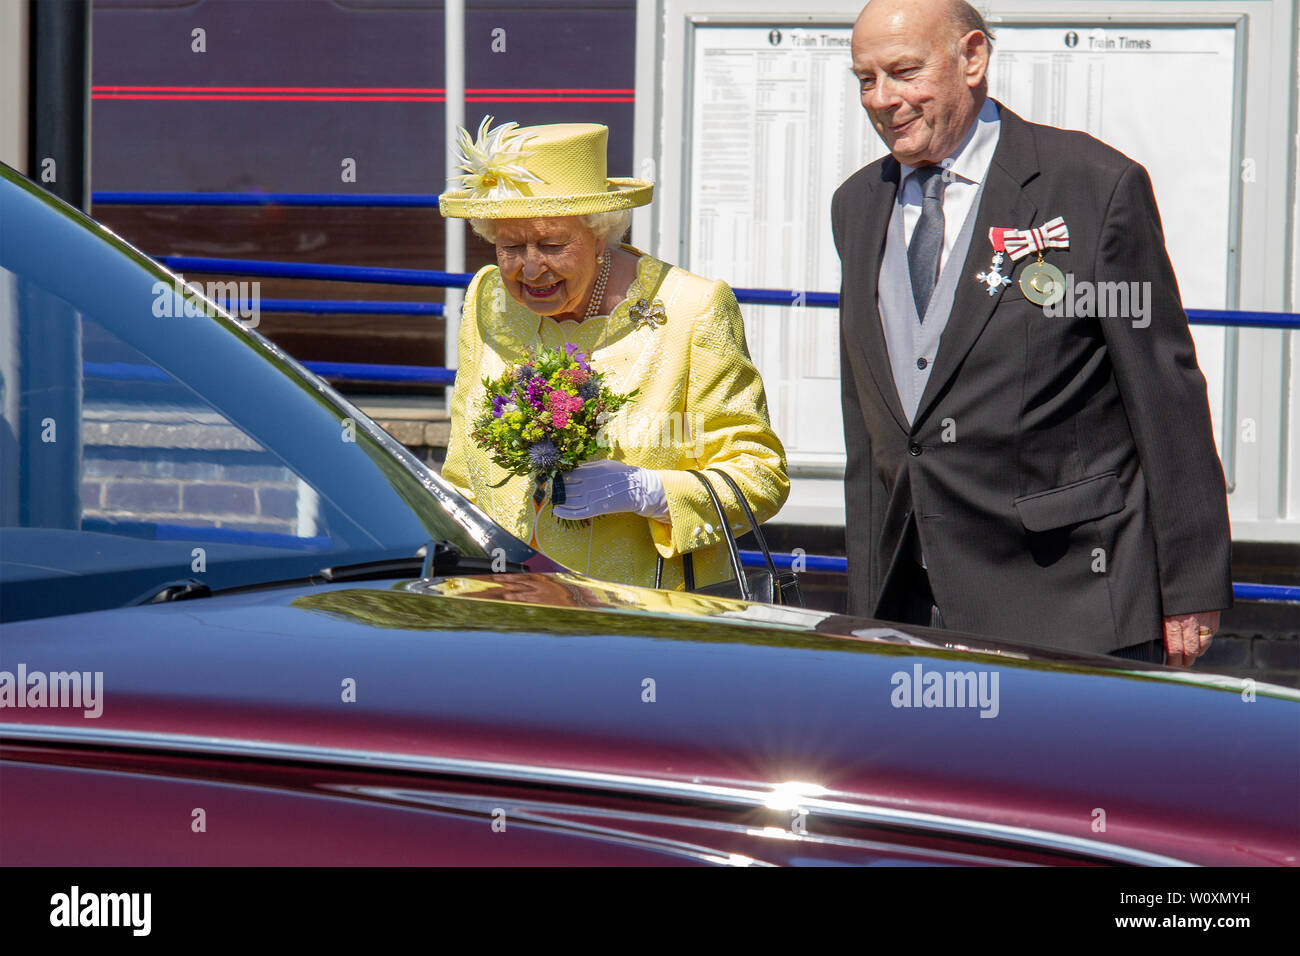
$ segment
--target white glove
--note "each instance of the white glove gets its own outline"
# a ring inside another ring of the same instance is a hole
[[[610,460],[599,460],[582,464],[564,477],[565,503],[554,507],[553,512],[558,519],[575,520],[613,513],[632,512],[648,518],[666,520],[670,514],[664,485],[655,471]]]

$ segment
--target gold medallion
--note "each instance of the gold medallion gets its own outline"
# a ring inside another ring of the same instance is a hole
[[[1026,298],[1040,306],[1054,305],[1063,298],[1066,290],[1065,277],[1060,269],[1042,261],[1041,257],[1037,262],[1029,264],[1023,269],[1019,278],[1019,286]]]

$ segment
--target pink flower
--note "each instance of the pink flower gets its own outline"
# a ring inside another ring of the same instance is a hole
[[[563,428],[567,426],[570,414],[582,410],[583,400],[559,390],[552,390],[547,397],[547,406],[551,413],[553,423],[556,427]]]
[[[559,390],[554,390],[549,393],[547,404],[552,412],[562,412],[569,413],[581,410],[583,403],[582,399]]]

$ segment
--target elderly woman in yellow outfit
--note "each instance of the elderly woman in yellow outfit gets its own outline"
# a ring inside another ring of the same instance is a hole
[[[571,569],[623,584],[652,585],[658,556],[664,559],[663,587],[682,586],[682,554],[692,553],[697,585],[730,578],[723,528],[705,489],[687,470],[721,469],[738,484],[760,523],[775,515],[789,494],[784,448],[770,426],[762,381],[747,351],[739,305],[726,283],[708,280],[614,241],[626,232],[633,208],[651,202],[652,182],[606,178],[607,127],[590,124],[490,128],[489,116],[474,141],[461,130],[461,187],[440,197],[442,215],[468,218],[475,231],[495,246],[498,264],[478,271],[467,288],[459,339],[459,366],[451,411],[451,436],[442,475],[506,529]],[[615,393],[639,392],[604,428],[607,457],[582,464],[564,477],[565,502],[535,505],[531,478],[509,474],[468,436],[483,404],[485,377],[495,377],[541,350],[576,345]],[[736,534],[746,527],[741,509],[721,478],[710,476]]]

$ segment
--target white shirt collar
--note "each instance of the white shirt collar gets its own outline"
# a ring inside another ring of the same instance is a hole
[[[996,102],[987,96],[979,113],[960,145],[939,164],[949,167],[954,176],[971,183],[978,184],[982,182],[987,173],[997,146],[1000,130],[1000,119]],[[908,178],[919,168],[901,164],[900,182],[905,188],[908,184]]]

